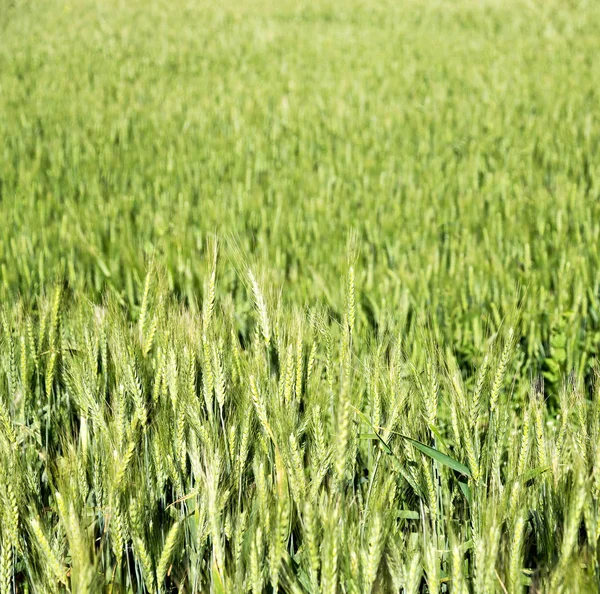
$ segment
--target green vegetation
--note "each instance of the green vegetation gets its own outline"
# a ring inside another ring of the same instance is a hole
[[[600,4],[584,1],[458,0],[454,2],[231,0],[226,2],[49,0],[42,3],[2,0],[0,15],[0,594],[127,592],[455,593],[594,592],[600,588],[600,385],[595,378],[600,339]]]

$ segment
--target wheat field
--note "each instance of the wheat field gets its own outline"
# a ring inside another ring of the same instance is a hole
[[[590,593],[600,591],[600,387],[597,362],[600,340],[600,3],[583,0],[401,0],[300,1],[72,0],[0,0],[0,594],[188,593]]]

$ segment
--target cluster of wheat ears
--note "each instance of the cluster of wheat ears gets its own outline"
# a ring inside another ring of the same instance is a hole
[[[473,376],[461,373],[451,351],[440,346],[434,331],[423,324],[421,341],[414,347],[393,331],[376,334],[356,309],[353,264],[349,264],[342,319],[333,319],[325,308],[287,309],[265,294],[257,277],[248,269],[242,272],[254,310],[251,331],[242,339],[231,300],[216,291],[219,273],[215,246],[212,269],[198,311],[180,307],[161,283],[160,274],[151,266],[144,284],[137,320],[133,323],[110,297],[101,305],[79,300],[61,285],[34,307],[4,307],[0,321],[0,593],[21,592],[393,592],[455,592],[590,591],[599,576],[597,541],[600,535],[600,399],[597,391],[566,380],[550,418],[541,385],[514,381],[511,369],[520,340],[508,323],[488,341],[489,349]]]
[[[220,593],[311,594],[554,594],[600,592],[600,382],[596,380],[600,335],[600,1],[591,0],[0,0],[0,594],[171,594]]]

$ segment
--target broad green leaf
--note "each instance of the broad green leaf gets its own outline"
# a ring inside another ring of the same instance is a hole
[[[470,488],[467,483],[463,482],[464,481],[459,481],[459,486],[469,505],[471,505],[471,492]]]
[[[213,587],[215,594],[225,594],[226,590],[216,562],[214,561],[212,567],[212,577]]]
[[[471,472],[468,467],[449,456],[432,447],[426,445],[414,439],[401,434],[397,434],[402,438],[406,440],[423,453],[440,463],[449,467],[456,471],[469,477],[471,477]]]
[[[420,514],[418,512],[410,510],[400,510],[396,516],[400,519],[404,519],[417,520],[420,518]]]

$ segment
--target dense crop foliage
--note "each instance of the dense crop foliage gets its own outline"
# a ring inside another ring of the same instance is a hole
[[[454,2],[276,2],[231,0],[223,4],[157,0],[0,2],[0,594],[31,592],[482,592],[593,592],[600,585],[600,394],[595,378],[600,339],[600,6],[592,2],[461,0]]]

